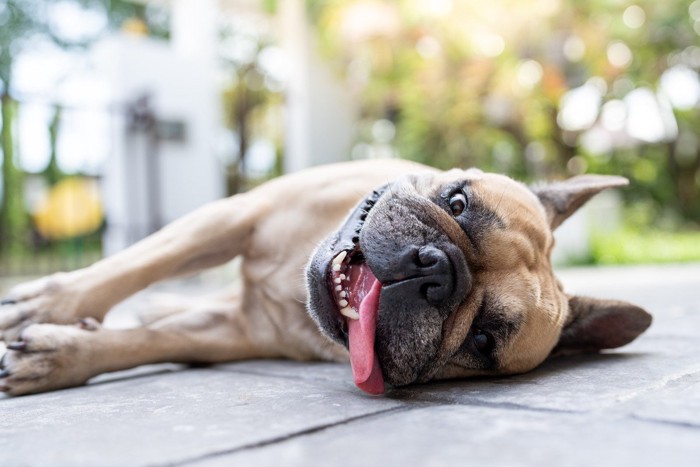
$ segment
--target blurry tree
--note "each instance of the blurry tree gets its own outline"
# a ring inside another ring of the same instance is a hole
[[[29,32],[40,29],[40,25],[32,13],[32,8],[36,7],[36,2],[29,0],[0,0],[0,77],[2,88],[2,117],[1,142],[3,158],[2,167],[3,193],[0,205],[0,246],[8,250],[13,249],[21,234],[24,229],[27,219],[23,204],[22,181],[21,171],[15,166],[15,144],[13,138],[13,122],[17,106],[10,93],[12,88],[12,65],[20,47],[18,40],[23,39]]]
[[[266,55],[278,51],[265,32],[249,25],[248,28],[234,22],[225,26],[222,31],[221,56],[227,77],[223,92],[223,103],[224,119],[227,126],[234,134],[237,141],[233,150],[235,154],[227,168],[227,194],[235,194],[247,190],[246,170],[247,157],[254,138],[264,133],[268,139],[275,140],[275,145],[279,147],[280,129],[270,128],[268,115],[282,103],[282,85],[277,77],[264,65]],[[275,175],[281,175],[281,155],[278,149],[276,159]]]
[[[42,174],[50,187],[57,184],[64,176],[58,164],[57,150],[58,148],[58,137],[63,111],[62,105],[56,105],[48,127],[50,152],[49,162],[44,170]]]
[[[667,94],[684,72],[686,87],[697,94],[700,62],[700,1],[598,0],[583,2],[568,0],[431,1],[405,0],[307,0],[308,11],[327,56],[334,58],[350,84],[360,96],[367,129],[362,135],[366,147],[377,140],[376,121],[390,122],[396,130],[388,136],[401,156],[441,167],[474,165],[529,179],[561,176],[589,171],[618,173],[632,178],[633,186],[625,195],[644,205],[648,223],[661,215],[675,225],[683,219],[700,224],[700,103],[697,95],[684,108]]]
[[[262,85],[262,76],[254,61],[233,68],[234,77],[233,83],[224,90],[223,99],[226,125],[234,131],[238,141],[236,151],[238,155],[232,163],[227,167],[227,190],[229,194],[235,194],[245,190],[246,157],[251,143],[255,114],[260,112],[268,102],[271,96]]]
[[[8,251],[17,250],[22,245],[28,219],[23,200],[22,173],[15,160],[15,144],[13,136],[13,127],[17,104],[13,96],[13,66],[16,60],[36,37],[45,37],[62,47],[86,47],[106,31],[99,31],[95,36],[75,38],[64,37],[51,21],[52,7],[61,4],[74,3],[105,15],[110,25],[120,27],[127,21],[134,18],[142,22],[153,35],[165,37],[168,35],[167,20],[159,9],[150,9],[144,5],[122,0],[0,0],[0,83],[2,111],[2,120],[0,132],[0,145],[3,154],[2,171],[2,193],[0,207],[0,248]],[[56,163],[55,144],[53,145],[51,161],[45,172],[51,183],[55,183],[61,176]],[[50,130],[52,141],[54,143],[60,121],[60,110],[57,109]]]

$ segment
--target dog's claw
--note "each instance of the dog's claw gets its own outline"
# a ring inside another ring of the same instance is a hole
[[[97,330],[101,327],[100,323],[96,319],[89,317],[87,318],[82,318],[80,319],[78,324],[80,328],[89,331],[93,331]]]
[[[0,301],[0,306],[11,305],[13,305],[17,303],[16,300],[12,299],[4,299]]]
[[[18,351],[26,350],[25,349],[28,343],[25,341],[17,341],[7,345],[7,349]]]

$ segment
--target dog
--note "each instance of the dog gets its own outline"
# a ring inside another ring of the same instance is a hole
[[[526,373],[552,355],[599,351],[626,345],[650,326],[651,315],[631,303],[567,295],[552,271],[553,230],[596,193],[606,188],[627,185],[627,179],[615,176],[581,175],[565,181],[530,187],[506,177],[474,169],[441,171],[400,159],[343,163],[313,168],[272,180],[248,192],[208,204],[119,253],[80,270],[54,275],[14,287],[0,305],[0,330],[7,345],[0,375],[0,389],[10,395],[21,395],[81,385],[98,374],[156,362],[215,363],[257,358],[350,361],[356,386],[369,394],[381,394],[389,387],[441,379]],[[111,330],[99,325],[107,312],[117,303],[156,282],[222,264],[241,255],[241,286],[199,300],[185,299],[173,306],[154,308],[141,327]]]

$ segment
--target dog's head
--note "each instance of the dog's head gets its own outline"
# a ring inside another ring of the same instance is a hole
[[[435,379],[494,374],[513,374],[531,370],[553,353],[572,353],[618,347],[633,340],[649,326],[652,317],[640,308],[627,303],[568,296],[553,274],[550,257],[554,243],[552,231],[592,196],[605,188],[626,185],[626,178],[588,175],[532,189],[507,177],[471,169],[405,176],[373,192],[351,213],[339,230],[320,243],[307,268],[308,309],[325,335],[349,348],[355,381],[365,392],[382,393],[384,381],[396,386]]]

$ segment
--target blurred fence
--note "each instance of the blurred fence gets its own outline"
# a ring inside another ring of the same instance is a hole
[[[0,256],[0,278],[19,276],[38,276],[60,271],[69,271],[87,266],[101,257],[101,241],[98,237],[88,239],[78,239],[68,242],[62,242],[58,244],[33,245],[23,250],[10,253],[4,251]],[[16,239],[0,238],[0,242],[4,244],[14,241]]]
[[[67,239],[55,240],[47,239],[38,232],[35,225],[30,225],[19,238],[15,236],[0,236],[0,279],[4,278],[26,276],[40,276],[61,271],[68,271],[86,267],[102,258],[104,254],[103,245],[103,235],[109,223],[105,220],[95,233]],[[144,236],[143,228],[134,226],[109,224],[109,230],[113,233],[136,241]]]
[[[68,108],[43,101],[25,100],[18,102],[5,95],[3,99],[4,116],[2,140],[3,170],[0,180],[3,196],[0,215],[0,278],[41,275],[84,267],[99,259],[103,254],[102,239],[107,223],[101,198],[102,188],[101,168],[109,152],[108,126],[113,110],[105,108]],[[95,125],[102,119],[102,131],[95,131]],[[11,161],[4,160],[5,154],[10,154]],[[128,228],[114,225],[111,229]]]
[[[203,189],[201,184],[215,184],[216,171],[202,172],[199,167],[218,168],[211,161],[194,158],[204,151],[190,143],[209,139],[192,136],[188,140],[185,121],[164,118],[155,111],[148,94],[139,94],[132,100],[97,108],[68,107],[28,99],[18,102],[5,95],[3,99],[2,164],[0,218],[0,277],[38,275],[84,267],[155,232],[166,222],[224,193]],[[183,178],[199,182],[187,185],[200,193],[186,193],[181,190]]]
[[[100,258],[102,254],[102,233],[106,224],[99,195],[100,189],[100,181],[99,177],[71,174],[63,174],[57,182],[50,184],[46,179],[46,174],[33,174],[21,173],[23,179],[24,199],[20,206],[24,209],[15,216],[15,224],[10,228],[3,228],[0,237],[0,277],[38,275],[42,275],[57,271],[70,270],[82,267]]]

